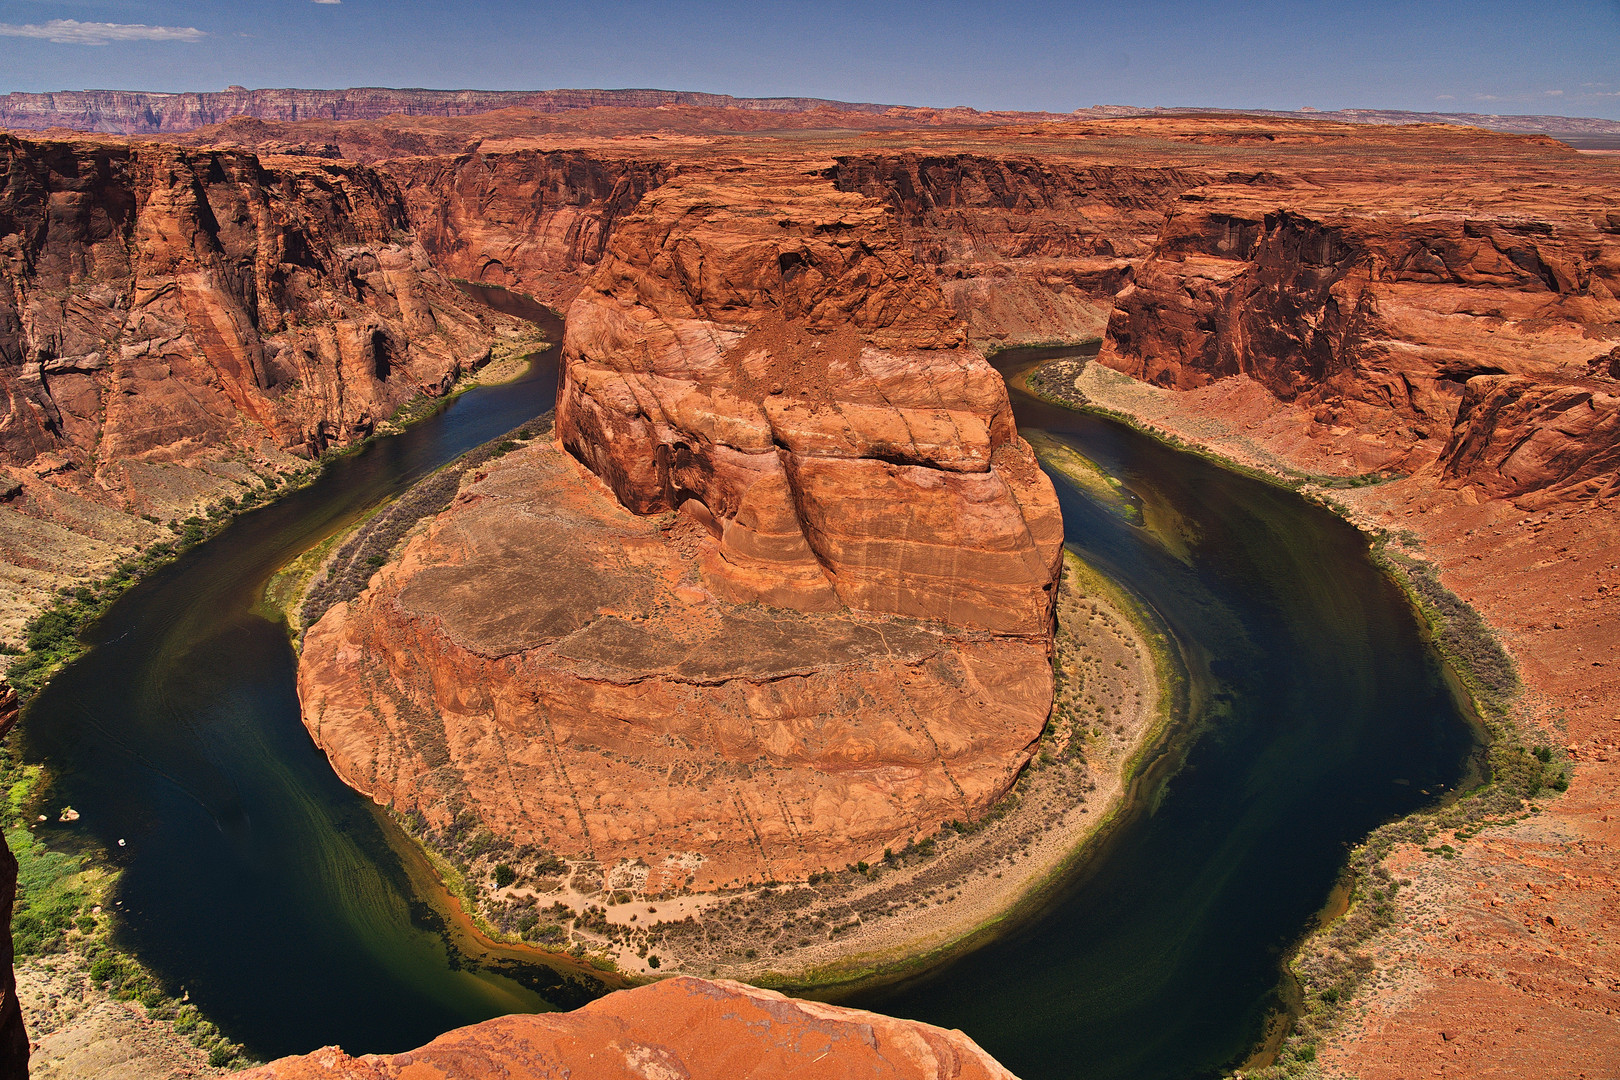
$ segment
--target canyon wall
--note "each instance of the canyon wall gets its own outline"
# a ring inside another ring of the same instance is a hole
[[[6,181],[0,205],[0,473],[6,488],[0,511],[0,547],[23,580],[21,590],[0,600],[0,617],[10,623],[67,571],[74,576],[132,546],[164,536],[154,521],[183,516],[314,454],[365,436],[416,393],[438,394],[487,358],[498,328],[517,337],[517,324],[486,312],[442,277],[411,233],[404,204],[391,181],[362,165],[259,158],[251,154],[83,141],[28,141],[0,135]]]
[[[384,169],[399,184],[415,233],[439,270],[462,279],[514,289],[564,310],[603,254],[617,222],[673,171],[669,163],[565,152],[517,151],[498,154],[469,153],[455,156],[406,158],[389,162]]]
[[[1243,374],[1292,407],[1319,440],[1346,439],[1353,465],[1407,472],[1439,460],[1447,483],[1495,496],[1558,488],[1588,494],[1612,482],[1616,416],[1615,335],[1602,329],[1620,323],[1620,227],[1590,191],[1561,191],[1532,207],[1489,206],[1462,212],[1393,183],[1374,191],[1353,179],[1326,193],[1297,187],[1270,192],[1212,184],[1184,197],[1171,213],[1150,254],[1115,300],[1102,360],[1157,385],[1187,390]]]
[[[616,993],[570,1013],[508,1016],[452,1031],[409,1053],[353,1058],[334,1048],[280,1060],[242,1075],[245,1080],[420,1080],[492,1076],[529,1080],[566,1076],[584,1080],[645,1080],[650,1077],[695,1080],[780,1080],[813,1075],[820,1080],[1012,1080],[1010,1073],[961,1032],[848,1008],[794,999],[739,983],[682,977]]]
[[[1132,265],[1149,254],[1167,209],[1182,192],[1210,181],[1207,174],[1190,168],[1122,165],[1080,165],[1028,155],[903,154],[842,156],[828,173],[837,187],[882,201],[893,215],[893,227],[915,259],[935,270],[953,307],[967,320],[974,343],[994,347],[1088,341],[1102,336],[1114,295],[1128,279]]]

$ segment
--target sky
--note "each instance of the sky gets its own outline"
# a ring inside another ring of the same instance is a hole
[[[330,88],[358,86],[513,89],[652,87],[758,96],[809,96],[900,104],[1064,111],[1096,104],[1330,109],[1348,107],[1495,113],[1545,113],[1620,119],[1620,0],[1336,2],[1024,2],[757,0],[753,2],[437,0],[0,0],[0,92],[103,88],[173,91],[222,89],[227,86]]]

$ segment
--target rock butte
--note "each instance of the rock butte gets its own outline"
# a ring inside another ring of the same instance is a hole
[[[1012,1080],[1012,1075],[961,1032],[858,1010],[793,999],[739,983],[682,977],[613,994],[570,1013],[509,1016],[458,1029],[408,1053],[354,1058],[332,1048],[279,1060],[240,1075],[246,1080],[418,1080],[497,1076],[518,1080],[543,1080],[563,1076],[584,1080],[644,1080],[648,1077],[683,1077],[692,1080],[761,1080],[792,1076],[886,1080]]]
[[[803,172],[671,180],[620,222],[599,268],[570,307],[557,414],[561,447],[519,453],[489,468],[365,595],[329,614],[306,634],[299,684],[307,725],[348,783],[441,829],[467,810],[504,838],[606,863],[627,859],[673,869],[673,885],[785,880],[879,856],[956,819],[975,819],[1011,786],[1041,732],[1052,701],[1049,656],[1062,527],[1052,487],[1014,431],[1001,377],[972,349],[931,274],[897,252],[881,205]]]
[[[11,144],[14,162],[46,154],[245,163],[300,180],[293,206],[315,197],[328,168],[400,194],[391,233],[452,272],[573,304],[558,432],[573,454],[527,449],[485,476],[323,633],[362,642],[392,620],[468,678],[454,697],[403,696],[424,711],[391,729],[383,753],[405,756],[432,700],[439,729],[481,736],[459,760],[496,762],[505,745],[484,736],[523,664],[598,665],[596,691],[624,694],[607,663],[637,652],[629,633],[569,656],[567,623],[494,625],[456,598],[452,558],[506,559],[498,497],[530,519],[565,511],[596,537],[587,565],[603,587],[574,617],[622,627],[622,604],[674,647],[635,684],[668,696],[694,686],[724,619],[761,618],[768,589],[777,630],[823,624],[855,640],[875,627],[908,627],[908,656],[957,665],[971,648],[1030,646],[1038,590],[979,523],[958,533],[974,556],[944,595],[959,625],[917,608],[941,562],[918,561],[914,534],[878,544],[817,500],[816,476],[928,476],[930,501],[994,475],[1014,490],[1020,445],[985,397],[971,347],[1103,337],[1102,362],[1166,388],[1160,425],[1325,474],[1396,473],[1397,481],[1342,494],[1361,522],[1417,533],[1448,584],[1502,630],[1529,689],[1530,713],[1577,761],[1571,790],[1529,821],[1489,832],[1455,860],[1427,862],[1435,911],[1401,920],[1375,943],[1388,977],[1321,1053],[1339,1071],[1403,1077],[1449,1063],[1468,1075],[1555,1076],[1618,1045],[1615,889],[1620,747],[1613,732],[1620,528],[1614,511],[1620,222],[1613,161],[1545,140],[1431,126],[1375,127],[1280,118],[1166,117],[898,130],[872,119],[863,134],[805,126],[775,137],[743,110],[626,106],[619,109],[372,121],[232,122],[197,136],[235,149],[183,151],[88,141]],[[353,709],[342,725],[313,724],[341,767],[388,775],[379,760],[348,749],[394,719]],[[24,357],[6,353],[16,427],[33,432]],[[365,157],[374,171],[309,159],[252,159],[252,151],[297,148]],[[933,409],[968,429],[959,442],[898,420]],[[175,315],[205,357],[230,355],[187,309]],[[111,213],[87,190],[50,202],[86,220]],[[567,496],[542,509],[519,482],[545,475]],[[806,800],[832,781],[826,758],[794,780]],[[790,679],[874,686],[838,664]],[[1022,598],[1008,626],[987,626],[995,591]],[[913,781],[935,791],[951,756],[942,749]],[[805,376],[805,392],[771,369],[778,355]],[[1029,549],[1040,554],[1039,515],[1025,515]],[[1017,748],[972,750],[1016,768]],[[1497,904],[1483,909],[1476,881],[1494,881]],[[729,691],[746,700],[750,678],[731,670]],[[412,582],[446,574],[434,600]],[[632,572],[605,573],[606,544]],[[923,395],[949,385],[954,400],[929,404]],[[918,701],[949,688],[913,682]],[[531,559],[539,578],[566,564]]]

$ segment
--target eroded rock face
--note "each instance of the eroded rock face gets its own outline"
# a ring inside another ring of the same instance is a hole
[[[6,137],[0,147],[6,156],[7,288],[0,304],[0,373],[10,408],[0,423],[0,453],[19,465],[51,450],[87,459],[182,458],[190,451],[233,441],[268,439],[283,450],[314,450],[361,435],[418,391],[443,387],[488,353],[488,326],[437,272],[411,237],[398,195],[378,174],[360,166],[282,160],[267,164],[252,155],[88,143],[30,143]]]
[[[1584,380],[1583,384],[1539,383],[1518,375],[1481,375],[1468,380],[1452,433],[1441,456],[1447,487],[1471,485],[1487,497],[1500,498],[1539,493],[1538,504],[1620,494],[1620,389],[1613,380]]]
[[[1595,329],[1620,321],[1620,240],[1606,217],[1594,216],[1587,192],[1564,192],[1548,206],[1493,206],[1474,213],[1428,211],[1429,192],[1403,192],[1398,184],[1374,191],[1342,177],[1331,193],[1210,186],[1184,197],[1131,284],[1119,293],[1101,359],[1131,375],[1175,389],[1193,389],[1236,374],[1250,377],[1332,434],[1377,434],[1385,452],[1362,463],[1408,472],[1443,455],[1452,481],[1466,483],[1488,458],[1509,456],[1530,428],[1554,428],[1521,455],[1505,474],[1480,476],[1490,494],[1517,493],[1585,478],[1585,464],[1612,458],[1612,422],[1564,414],[1584,392],[1592,410],[1605,409],[1577,384],[1616,346],[1613,337]],[[1513,376],[1511,422],[1498,384],[1481,383],[1478,393],[1496,400],[1465,405],[1464,387],[1478,376]]]
[[[690,1080],[754,1080],[814,1076],[821,1080],[1014,1080],[1010,1073],[961,1032],[868,1012],[800,1000],[737,983],[683,977],[612,994],[571,1013],[510,1016],[455,1030],[408,1054],[351,1057],[334,1048],[280,1060],[242,1075],[245,1080],[418,1080],[500,1076],[514,1080],[539,1080],[565,1076],[581,1080],[644,1080],[649,1077],[684,1077]]]
[[[389,163],[385,170],[399,182],[415,231],[438,268],[456,277],[524,292],[564,309],[598,262],[618,220],[633,209],[647,191],[662,182],[669,169],[668,164],[566,152],[520,151],[491,155],[475,152],[452,157],[407,158]]]
[[[995,347],[1088,341],[1103,335],[1113,295],[1127,282],[1132,264],[1148,255],[1167,210],[1182,192],[1211,180],[1203,171],[1172,166],[1077,164],[1025,155],[902,154],[841,156],[829,174],[840,190],[858,192],[883,202],[894,216],[894,227],[917,260],[934,269],[951,303],[968,323],[971,341]]]
[[[21,570],[19,590],[0,589],[0,620],[11,630],[56,583],[113,562],[120,551],[167,536],[150,522],[180,517],[327,448],[364,437],[416,393],[438,393],[489,356],[496,329],[510,322],[475,305],[429,264],[392,182],[368,168],[347,164],[96,141],[29,141],[0,135],[5,182],[0,204],[0,470],[5,502],[0,508],[0,558]]]
[[[1048,636],[1063,531],[1052,488],[1015,432],[1001,377],[973,350],[933,276],[898,249],[882,206],[810,174],[751,171],[678,177],[646,197],[620,225],[600,271],[570,309],[557,417],[560,440],[638,514],[679,509],[711,533],[702,556],[715,589],[728,600],[824,611],[840,607],[910,616],[1003,633]]]
[[[634,516],[572,458],[544,441],[499,460],[353,602],[333,608],[306,636],[298,681],[307,726],[347,783],[440,829],[468,808],[500,836],[609,865],[628,862],[658,869],[666,886],[710,888],[735,880],[790,880],[896,848],[950,820],[975,818],[1011,784],[1044,725],[1052,693],[1045,639],[964,632],[931,622],[834,610],[815,614],[716,599],[711,564],[698,554],[713,541],[701,526],[672,514]]]

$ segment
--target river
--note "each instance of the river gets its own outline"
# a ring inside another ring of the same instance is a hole
[[[1014,393],[1018,424],[1066,440],[1123,482],[1145,510],[1145,528],[1132,525],[1056,477],[1069,544],[1152,608],[1174,634],[1188,671],[1193,706],[1174,739],[1184,764],[1150,785],[1109,840],[1038,915],[1001,939],[906,983],[862,990],[851,1003],[965,1030],[1026,1080],[1065,1077],[1174,1078],[1213,1075],[1253,1046],[1275,1001],[1281,956],[1324,901],[1351,845],[1380,823],[1418,808],[1463,777],[1475,743],[1401,594],[1374,568],[1361,535],[1297,496],[1167,448],[1114,423],[1056,409]],[[258,612],[265,583],[280,566],[459,454],[551,408],[556,394],[555,353],[548,350],[521,381],[468,391],[416,426],[337,461],[313,484],[239,520],[128,592],[89,633],[90,650],[34,699],[22,726],[26,758],[50,764],[55,802],[81,810],[78,823],[40,827],[54,845],[98,847],[123,870],[118,940],[258,1057],[274,1057],[337,1042],[352,1052],[404,1051],[456,1026],[515,1010],[574,1007],[601,990],[584,972],[486,942],[453,917],[425,859],[385,816],[339,782],[302,728],[294,688],[295,659],[283,627]],[[536,314],[514,298],[485,294],[517,314]]]

